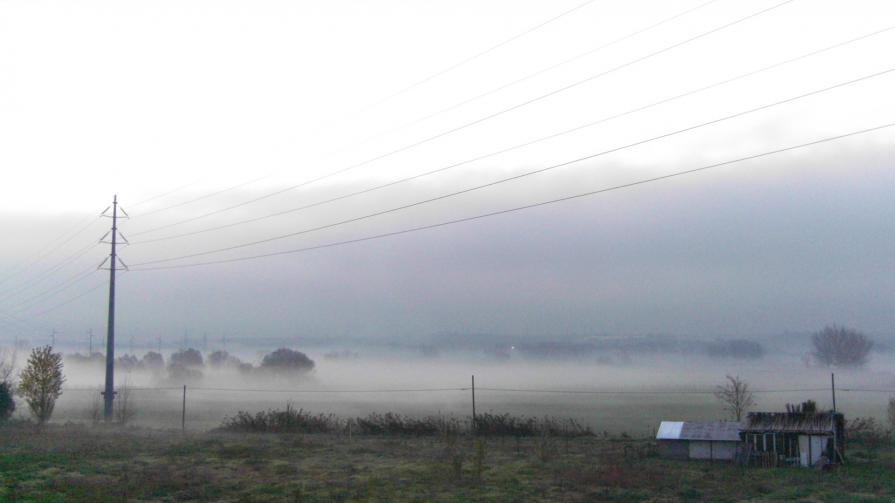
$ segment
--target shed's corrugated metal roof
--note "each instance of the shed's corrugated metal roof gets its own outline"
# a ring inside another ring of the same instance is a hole
[[[663,440],[670,440],[679,439],[684,422],[668,421],[661,421],[657,434],[656,439]]]
[[[719,421],[709,422],[684,422],[662,421],[660,425],[656,438],[658,440],[700,440],[723,441],[740,441],[740,434],[743,424],[738,422]]]
[[[747,423],[743,431],[756,432],[779,432],[821,434],[833,434],[833,414],[829,412],[807,413],[772,413],[762,412],[760,413],[749,413]],[[835,415],[842,421],[842,414]]]

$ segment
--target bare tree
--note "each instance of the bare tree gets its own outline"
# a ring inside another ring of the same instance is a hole
[[[715,397],[723,403],[725,410],[729,411],[736,421],[741,421],[743,416],[751,407],[755,405],[753,394],[749,389],[749,385],[738,376],[734,376],[726,375],[727,382],[723,385],[716,386]]]
[[[46,423],[52,415],[56,399],[62,394],[61,387],[65,380],[61,370],[63,366],[61,353],[54,353],[52,346],[46,346],[33,349],[29,357],[27,364],[20,377],[19,391],[26,401],[32,413],[40,424]]]
[[[118,391],[115,402],[115,420],[122,425],[126,425],[132,420],[135,415],[134,405],[132,399],[131,388],[126,380],[123,385],[121,385]]]
[[[856,367],[863,366],[867,361],[869,353],[873,345],[872,341],[864,334],[855,330],[835,325],[829,325],[812,335],[813,350],[812,355],[815,361],[823,366]]]
[[[13,375],[15,370],[16,356],[16,352],[15,348],[11,349],[3,348],[0,351],[0,383],[5,383],[12,388],[14,388]]]

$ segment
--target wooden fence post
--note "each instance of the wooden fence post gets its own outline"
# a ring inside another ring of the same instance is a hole
[[[473,434],[477,433],[477,422],[475,400],[475,378],[472,374],[471,385],[472,407],[472,426]]]
[[[182,404],[182,431],[185,432],[185,420],[186,398],[186,391],[187,387],[184,383],[183,387]]]

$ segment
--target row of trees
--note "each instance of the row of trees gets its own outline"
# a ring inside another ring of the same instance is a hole
[[[309,373],[315,368],[315,362],[304,353],[288,348],[280,348],[264,356],[260,364],[256,366],[222,350],[214,351],[206,357],[197,349],[189,348],[172,353],[166,362],[164,356],[158,352],[150,351],[141,358],[127,354],[116,358],[116,369],[123,371],[147,371],[159,377],[166,373],[169,380],[179,382],[199,381],[207,370],[225,370],[234,371],[244,375],[253,375],[293,377]],[[100,352],[87,356],[76,354],[65,357],[71,362],[99,366],[104,365],[104,356]]]
[[[65,378],[63,374],[63,355],[53,351],[51,345],[33,349],[23,370],[15,376],[15,352],[0,354],[0,420],[9,420],[16,408],[15,395],[22,397],[38,424],[46,423],[53,414],[56,401],[61,395]],[[286,348],[281,348],[266,355],[258,367],[245,363],[223,351],[217,351],[208,356],[208,365],[215,368],[230,367],[246,372],[262,372],[268,375],[292,376],[309,372],[314,368],[314,362],[303,353]],[[206,364],[199,350],[190,348],[172,354],[168,365],[169,377],[201,377],[201,370]],[[147,369],[165,369],[163,357],[159,353],[151,352],[139,360],[132,356],[125,355],[118,360],[123,365],[140,366]],[[90,355],[86,361],[98,361]]]

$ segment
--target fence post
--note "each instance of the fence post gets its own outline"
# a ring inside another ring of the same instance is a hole
[[[183,387],[182,406],[182,431],[185,432],[185,419],[186,397],[186,391],[187,387],[184,383]]]
[[[474,435],[477,431],[477,423],[475,401],[475,378],[472,374],[471,384],[472,406],[472,430]]]

